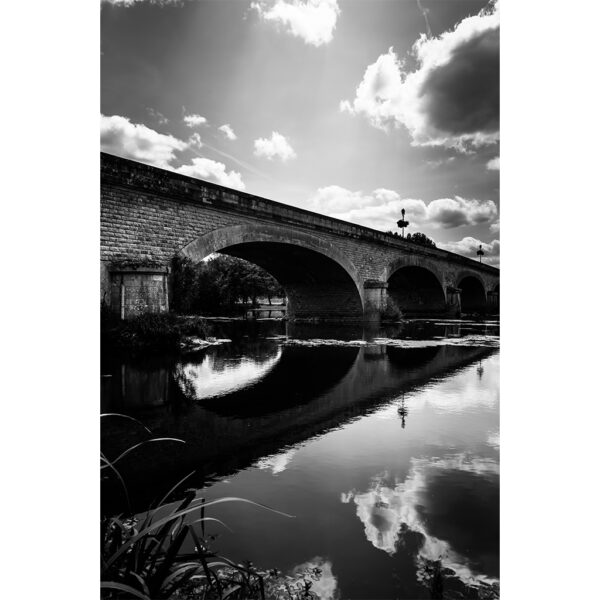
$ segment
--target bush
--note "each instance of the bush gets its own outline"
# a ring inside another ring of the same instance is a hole
[[[183,337],[191,335],[203,338],[207,337],[207,325],[201,318],[186,319],[171,313],[151,314],[147,313],[131,319],[122,321],[110,314],[102,315],[101,330],[101,341],[104,348],[108,347],[120,349],[145,351],[158,350],[177,350]]]

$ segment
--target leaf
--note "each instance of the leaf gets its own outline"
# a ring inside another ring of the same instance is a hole
[[[120,455],[112,461],[113,465],[120,460],[125,456],[140,447],[149,443],[154,442],[158,442],[171,441],[181,443],[186,443],[182,440],[177,438],[154,438],[152,439],[143,441],[139,443],[132,446],[126,450]],[[107,465],[105,467],[101,467],[101,469],[106,467]]]
[[[175,512],[168,516],[163,518],[141,530],[138,534],[129,539],[127,543],[123,544],[119,550],[107,561],[107,569],[135,543],[151,531],[159,528],[175,519],[199,509],[199,506],[192,506],[183,510]],[[205,508],[211,506],[222,503],[235,501],[249,503],[289,518],[294,518],[294,516],[271,508],[265,505],[249,500],[236,497],[226,497],[210,501],[201,505]]]
[[[168,498],[179,486],[196,472],[196,469],[188,474],[176,483],[167,493],[161,500],[158,504],[159,507],[165,503]]]
[[[224,595],[222,596],[222,600],[226,600],[225,599],[236,591],[242,588],[241,587],[239,584],[231,587],[226,590]]]
[[[152,434],[151,430],[149,429],[138,420],[130,416],[118,413],[104,413],[100,415],[101,418],[106,417],[118,417],[133,421],[134,422],[138,424],[145,429],[148,433]]]
[[[109,582],[105,581],[101,583],[101,588],[108,589],[113,589],[130,593],[137,598],[139,598],[142,600],[152,600],[150,597],[130,586],[116,582]]]
[[[128,507],[129,511],[131,511],[130,499],[127,487],[122,477],[119,472],[105,456],[101,451],[100,455],[102,460],[107,463],[107,464],[117,476],[123,488],[125,494]]]

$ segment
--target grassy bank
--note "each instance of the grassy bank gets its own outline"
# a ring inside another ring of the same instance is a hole
[[[185,317],[171,313],[159,314],[144,314],[128,320],[121,320],[116,316],[105,311],[101,312],[101,342],[103,350],[112,350],[132,352],[160,352],[178,351],[186,338],[193,337],[203,339],[208,337],[208,327],[206,321],[200,317]]]

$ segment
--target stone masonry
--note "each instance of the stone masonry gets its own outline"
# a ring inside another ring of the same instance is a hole
[[[168,279],[171,262],[176,255],[186,256],[196,262],[217,251],[247,259],[265,268],[279,280],[288,295],[288,315],[293,318],[377,320],[391,306],[408,314],[455,313],[467,305],[473,312],[498,309],[499,269],[443,250],[420,246],[388,234],[108,154],[101,153],[101,300],[124,318],[144,312],[162,312],[168,310]]]

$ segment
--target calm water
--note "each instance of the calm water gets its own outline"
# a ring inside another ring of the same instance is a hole
[[[429,564],[441,559],[445,598],[494,597],[499,577],[499,356],[497,323],[420,322],[371,331],[356,327],[303,327],[277,322],[215,324],[214,335],[232,340],[192,354],[126,363],[103,360],[103,411],[134,415],[157,435],[181,438],[187,443],[151,444],[123,460],[122,473],[130,485],[135,509],[142,510],[188,472],[196,471],[185,486],[201,488],[203,497],[239,496],[262,503],[295,516],[286,518],[247,504],[223,504],[210,514],[223,520],[233,531],[215,527],[215,548],[229,558],[288,572],[307,566],[319,566],[324,573],[313,589],[323,598],[430,598],[432,593],[422,578]],[[142,428],[123,419],[103,418],[103,444],[110,456],[149,436]],[[123,507],[119,490],[106,483],[103,495],[104,511]]]

